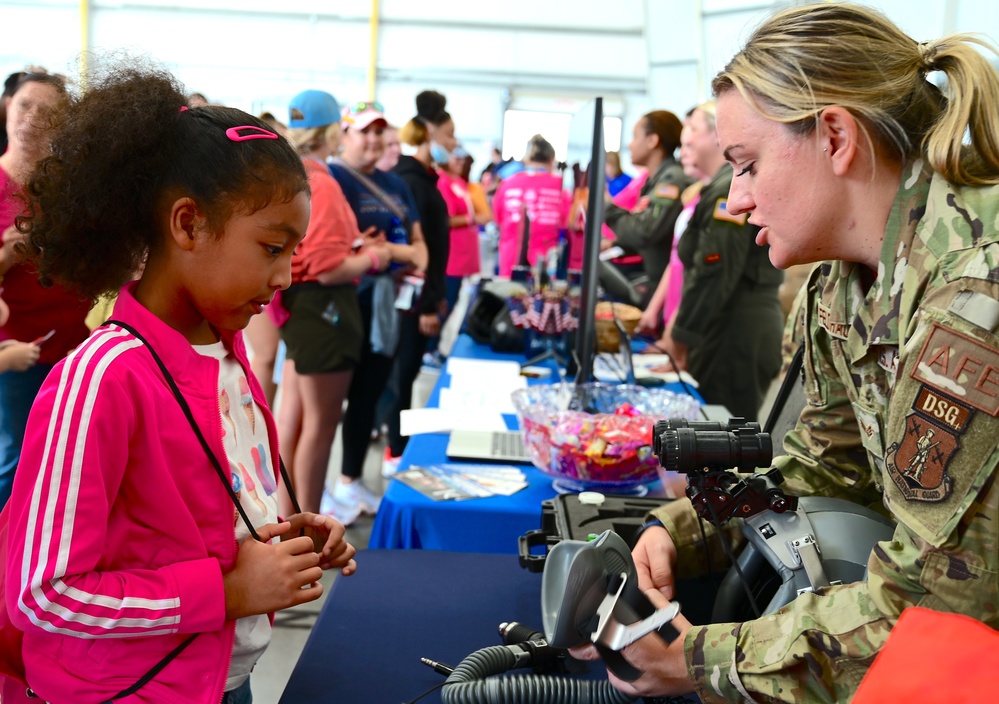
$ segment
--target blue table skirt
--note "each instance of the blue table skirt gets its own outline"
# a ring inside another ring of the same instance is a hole
[[[518,553],[518,538],[528,531],[538,529],[541,523],[541,502],[556,496],[551,478],[530,464],[516,465],[523,470],[529,483],[528,487],[509,497],[500,496],[459,501],[434,501],[398,481],[390,481],[374,523],[368,548],[404,548],[484,553],[513,554]],[[413,435],[400,461],[400,468],[448,462],[446,451],[449,435],[444,433]],[[525,361],[523,355],[495,353],[486,346],[477,344],[466,335],[460,335],[450,356],[490,360]],[[428,401],[427,407],[437,407],[441,389],[449,386],[451,377],[443,370]],[[516,417],[508,414],[505,418],[510,429],[517,429]],[[662,493],[661,483],[649,484],[650,494]],[[683,393],[680,385],[667,388]],[[528,383],[544,383],[531,379]]]
[[[541,631],[542,625],[540,596],[542,575],[524,571],[512,556],[410,551],[359,551],[356,575],[336,579],[281,698],[280,704],[394,704],[410,701],[446,678],[420,662],[421,656],[454,666],[470,653],[484,647],[502,644],[497,631],[499,623],[517,621]],[[433,691],[420,704],[441,702],[439,691]]]

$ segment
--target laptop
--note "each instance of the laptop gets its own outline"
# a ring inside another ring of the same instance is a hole
[[[520,431],[476,431],[455,429],[451,431],[446,451],[447,457],[454,460],[464,460],[531,463],[531,459]]]

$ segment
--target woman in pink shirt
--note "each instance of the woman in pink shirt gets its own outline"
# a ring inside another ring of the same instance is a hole
[[[569,202],[563,195],[561,176],[552,173],[555,157],[554,147],[540,135],[535,135],[529,143],[524,170],[501,182],[493,198],[494,217],[500,232],[499,243],[499,275],[509,277],[520,255],[525,212],[529,219],[528,265],[532,265],[558,243],[559,231],[564,228],[568,214]]]
[[[453,289],[455,301],[463,278],[480,272],[479,239],[479,225],[488,221],[488,215],[481,216],[476,214],[467,182],[461,175],[468,153],[459,145],[452,153],[446,166],[440,169],[437,186],[447,206],[450,226],[449,233],[450,241],[449,254],[446,270],[449,311],[454,305],[451,295]]]

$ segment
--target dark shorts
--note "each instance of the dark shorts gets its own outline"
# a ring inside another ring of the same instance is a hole
[[[294,361],[297,374],[310,374],[346,371],[353,369],[359,361],[364,337],[364,330],[355,286],[351,284],[330,286],[308,282],[293,285],[283,293],[283,303],[291,315],[288,320],[279,330],[287,349],[287,358]]]

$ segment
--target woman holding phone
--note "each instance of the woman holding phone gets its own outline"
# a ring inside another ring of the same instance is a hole
[[[87,337],[89,332],[84,321],[92,303],[71,294],[60,285],[44,286],[33,267],[21,263],[24,236],[15,223],[26,207],[25,192],[30,190],[28,178],[38,162],[47,156],[53,126],[61,117],[71,98],[61,78],[46,74],[28,73],[19,80],[7,109],[8,150],[0,157],[0,281],[10,317],[0,329],[0,351],[19,349],[11,341],[33,341],[33,346],[41,345],[34,365],[17,364],[0,377],[0,508],[7,503],[19,457],[28,413],[41,385],[52,366]]]

